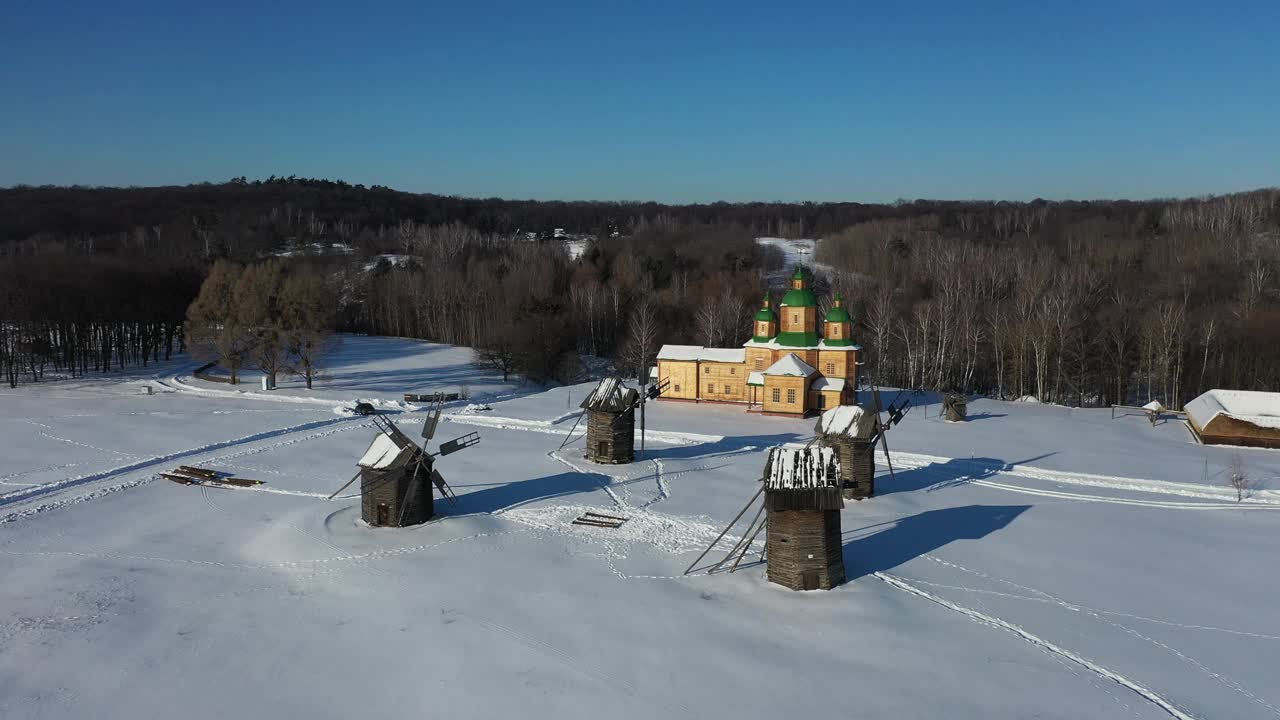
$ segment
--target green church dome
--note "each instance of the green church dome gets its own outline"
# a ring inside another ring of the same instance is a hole
[[[762,306],[754,316],[754,320],[758,322],[776,322],[777,317],[770,305],[767,293],[763,298]]]
[[[787,291],[779,306],[790,307],[817,307],[816,295],[807,287],[808,274],[802,265],[797,265],[791,278],[793,287]],[[798,280],[799,288],[794,287]]]
[[[834,299],[834,305],[828,312],[825,319],[826,323],[852,323],[851,317],[848,312],[843,306],[842,298],[838,294]]]

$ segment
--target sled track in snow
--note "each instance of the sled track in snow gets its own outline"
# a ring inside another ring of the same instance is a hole
[[[1056,471],[1024,465],[1008,465],[992,467],[979,461],[911,453],[893,452],[894,465],[914,470],[927,470],[930,466],[946,464],[963,472],[971,465],[972,473],[930,485],[928,490],[968,484],[1019,493],[1077,501],[1096,502],[1154,508],[1196,510],[1249,509],[1280,510],[1280,491],[1266,490],[1255,493],[1254,497],[1239,502],[1230,488],[1160,480]],[[989,478],[996,475],[1079,487],[1177,497],[1186,500],[1163,500],[1128,498],[1010,484]]]
[[[984,624],[1010,632],[1046,652],[1064,659],[1084,668],[1133,692],[1178,720],[1196,720],[1193,716],[1183,711],[1155,692],[1125,677],[1038,636],[1017,625],[957,604],[919,588],[896,576],[877,571],[874,576],[894,588],[925,599]]]
[[[150,469],[156,466],[221,450],[319,428],[331,428],[329,432],[338,431],[330,427],[344,424],[352,428],[368,424],[361,418],[344,417],[312,422],[260,432],[238,438],[142,459],[136,462],[99,472],[21,489],[0,495],[0,508],[27,502],[75,488],[116,477]],[[63,499],[0,517],[0,524],[16,521],[68,505],[86,501],[149,483],[155,479],[155,474],[104,488],[99,488],[83,495]],[[274,445],[226,455],[225,459],[253,454],[302,440],[292,439]],[[328,433],[319,433],[306,438],[321,436]],[[208,460],[215,461],[222,458],[215,457]]]

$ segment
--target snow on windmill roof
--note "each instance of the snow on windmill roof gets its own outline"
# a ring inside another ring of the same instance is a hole
[[[816,369],[805,362],[794,353],[789,353],[763,372],[768,376],[783,376],[808,377],[816,373]]]
[[[1266,429],[1280,429],[1280,393],[1252,391],[1214,389],[1206,392],[1186,404],[1184,409],[1199,427],[1203,428],[1217,416],[1222,415]]]
[[[591,394],[587,396],[579,406],[586,409],[610,412],[623,412],[631,406],[639,396],[639,392],[626,386],[621,378],[609,377],[601,380]]]
[[[394,466],[402,455],[412,454],[414,447],[401,447],[387,434],[379,433],[375,438],[365,453],[358,462],[358,466],[369,469],[383,470]]]
[[[814,490],[839,486],[839,462],[835,450],[827,447],[801,447],[797,448],[779,447],[771,450],[766,468],[765,487],[767,491]]]
[[[871,437],[875,423],[875,415],[864,408],[856,405],[834,407],[821,415],[818,424],[818,432],[825,435],[844,435],[855,438],[865,439]]]

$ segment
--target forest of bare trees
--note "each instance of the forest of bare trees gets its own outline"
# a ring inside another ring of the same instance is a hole
[[[14,188],[0,191],[0,362],[9,383],[40,379],[47,369],[69,375],[146,363],[191,345],[236,372],[251,365],[269,374],[296,370],[330,326],[340,331],[412,337],[476,347],[481,363],[537,381],[577,378],[581,357],[607,358],[630,375],[663,342],[731,346],[743,342],[769,273],[781,269],[780,253],[752,241],[757,235],[822,236],[816,285],[824,308],[838,290],[850,301],[868,372],[882,384],[1085,405],[1157,399],[1174,408],[1210,386],[1280,390],[1280,193],[1271,190],[1194,200],[1018,203],[918,201],[889,205],[756,203],[665,206],[649,203],[546,203],[418,195],[329,181],[288,178],[169,188]],[[595,234],[598,239],[576,260],[557,242],[525,242],[526,232],[545,237],[550,226]],[[318,326],[298,314],[323,299],[325,315]],[[306,339],[297,333],[302,326],[324,328]],[[221,326],[216,318],[231,318],[240,328]],[[284,302],[305,291],[310,299]]]
[[[181,326],[186,305],[200,283],[200,270],[188,266],[164,264],[145,266],[113,258],[56,256],[33,258],[7,258],[0,262],[0,370],[10,388],[22,380],[38,382],[48,374],[73,377],[136,366],[167,359],[182,348]]]
[[[1033,396],[1042,401],[1074,405],[1099,405],[1157,400],[1175,409],[1209,387],[1280,390],[1280,191],[1264,191],[1212,199],[1148,204],[1085,214],[1049,203],[991,205],[961,214],[930,213],[907,219],[860,223],[824,240],[818,258],[838,269],[830,280],[856,301],[871,371],[881,383],[903,387],[988,393],[1005,398]]]

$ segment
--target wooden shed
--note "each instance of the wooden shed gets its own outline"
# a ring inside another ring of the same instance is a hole
[[[837,455],[843,498],[860,500],[874,496],[875,467],[874,452],[875,417],[873,412],[861,406],[852,405],[832,408],[821,415],[816,426],[816,432],[822,445],[834,449]]]
[[[434,513],[434,501],[431,483],[433,460],[408,438],[398,431],[394,433],[379,433],[358,463],[360,470],[362,509],[362,519],[371,526],[386,527],[399,527],[419,524],[430,520]]]
[[[1252,391],[1214,389],[1206,392],[1191,401],[1184,406],[1189,426],[1201,441],[1207,444],[1218,444],[1280,448],[1280,393]]]
[[[767,513],[766,559],[768,580],[795,590],[830,589],[844,583],[846,578],[842,552],[840,511],[843,507],[839,477],[840,462],[834,449],[823,447],[775,448],[769,454],[764,477],[765,508]]]
[[[638,390],[627,388],[620,378],[604,378],[580,405],[587,414],[587,458],[593,462],[605,464],[626,464],[634,461],[635,408],[639,399]]]

